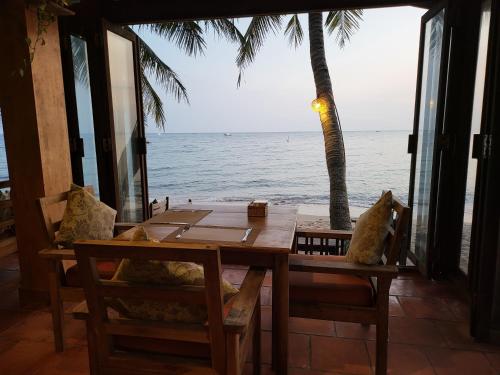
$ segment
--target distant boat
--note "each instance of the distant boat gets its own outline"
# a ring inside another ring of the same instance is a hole
[[[229,133],[224,133],[224,136],[230,136],[233,134]]]

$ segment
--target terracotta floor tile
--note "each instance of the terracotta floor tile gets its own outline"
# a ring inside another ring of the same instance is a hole
[[[468,323],[454,322],[434,322],[439,331],[445,339],[449,348],[456,349],[471,350],[493,352],[500,352],[500,346],[496,346],[485,343],[481,343],[475,342],[474,338],[470,336]]]
[[[266,275],[263,282],[263,286],[272,286],[272,271],[267,270]]]
[[[437,375],[455,375],[459,374],[482,375],[490,375],[497,374],[484,354],[480,352],[467,351],[444,349],[427,349],[427,355]]]
[[[390,295],[416,297],[426,297],[431,296],[435,298],[450,298],[454,299],[460,297],[460,292],[449,282],[439,282],[427,280],[401,279],[392,280],[390,291]]]
[[[375,340],[376,332],[375,325],[362,325],[358,323],[340,322],[335,322],[336,336],[342,338],[348,338],[368,340]]]
[[[261,328],[262,330],[271,331],[272,329],[272,307],[270,306],[262,306],[261,309]]]
[[[333,372],[327,372],[308,369],[289,368],[288,374],[291,375],[342,375],[344,374]]]
[[[85,375],[89,374],[88,350],[86,346],[78,346],[65,349],[64,353],[53,353],[31,373],[34,375],[57,375],[62,374],[81,375]]]
[[[2,285],[2,288],[10,287],[14,287],[18,285],[20,280],[20,275],[19,271],[15,270],[6,270],[2,269],[1,271],[0,269],[0,285]]]
[[[261,375],[273,375],[274,373],[269,365],[263,365],[265,366],[261,366]],[[247,363],[245,366],[243,373],[243,375],[253,375],[253,369],[251,364]]]
[[[389,316],[397,316],[401,317],[406,315],[403,309],[400,304],[397,296],[390,296],[389,299]]]
[[[52,320],[50,312],[32,312],[21,322],[2,332],[2,337],[14,340],[24,340],[49,342],[52,347],[53,339]],[[80,344],[85,341],[86,336],[84,323],[73,319],[69,316],[66,315],[64,329],[65,343],[68,345]]]
[[[409,270],[407,269],[400,272],[397,278],[398,280],[405,279],[410,279],[420,281],[428,281],[418,272],[413,270]]]
[[[289,334],[289,366],[296,367],[305,368],[309,366],[309,361],[310,343],[308,335],[296,334]],[[272,333],[268,331],[263,331],[261,337],[261,364],[271,364],[272,360]],[[251,353],[247,359],[248,361],[251,357]]]
[[[447,303],[440,299],[429,297],[409,297],[399,296],[398,299],[406,315],[415,318],[423,318],[443,320],[448,321],[456,319],[454,315],[449,309]]]
[[[464,322],[468,322],[470,318],[470,305],[466,302],[462,300],[458,299],[442,299],[443,303],[444,301],[453,314],[455,319],[453,320]]]
[[[247,272],[247,270],[241,269],[224,269],[223,274],[222,274],[224,279],[225,279],[232,284],[241,284]]]
[[[28,312],[20,311],[8,311],[0,310],[0,336],[2,332],[17,325],[22,323],[26,318],[29,314]]]
[[[0,337],[0,354],[1,354],[6,351],[11,349],[13,347],[18,343],[18,341],[14,341],[10,339],[5,339],[7,338]]]
[[[289,332],[308,334],[316,335],[333,336],[335,335],[335,330],[334,323],[331,321],[320,320],[299,318],[297,317],[289,317]]]
[[[47,342],[19,341],[12,347],[0,354],[0,374],[19,375],[29,375],[33,374],[33,370],[39,366],[51,356],[54,352],[53,346]]]
[[[420,345],[424,345],[442,347],[446,347],[446,342],[444,338],[436,328],[432,321],[424,319],[392,317],[389,320],[389,342],[398,343]]]
[[[500,374],[500,353],[485,353],[486,356],[489,360],[493,368],[495,368]]]
[[[268,331],[263,331],[261,335],[261,363],[264,364],[271,364],[272,362],[272,333]]]
[[[261,305],[265,306],[266,305],[271,305],[272,301],[272,291],[271,287],[262,287],[261,290]]]
[[[19,269],[19,262],[18,255],[19,254],[16,253],[0,258],[0,269],[5,270],[18,271]]]
[[[308,368],[310,364],[309,365],[310,351],[310,336],[301,334],[297,334],[291,333],[289,336],[289,353],[288,364],[290,367],[303,368]]]
[[[321,336],[311,336],[311,368],[317,370],[355,374],[371,374],[370,359],[364,341]]]
[[[388,344],[388,375],[434,375],[433,369],[423,350],[418,346],[402,344]],[[374,341],[367,343],[373,369],[375,369],[376,349],[376,345]]]

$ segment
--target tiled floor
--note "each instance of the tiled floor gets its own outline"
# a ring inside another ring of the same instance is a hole
[[[429,282],[416,274],[403,274],[392,284],[390,306],[389,373],[406,375],[443,374],[463,375],[500,374],[500,347],[476,343],[469,337],[467,321],[468,307],[462,300],[459,293],[448,283]],[[19,278],[19,267],[15,256],[0,259],[0,375],[79,375],[88,374],[88,366],[85,336],[82,323],[68,316],[66,327],[66,352],[59,354],[53,352],[50,314],[46,308],[20,308],[17,296],[17,285]],[[289,338],[290,352],[289,366],[291,375],[348,374],[373,374],[375,346],[373,327],[366,327],[356,324],[291,318]],[[271,300],[270,277],[267,277],[262,292],[262,320],[263,374],[270,374],[271,334]],[[225,270],[225,277],[235,284],[240,283],[245,271],[236,268]]]

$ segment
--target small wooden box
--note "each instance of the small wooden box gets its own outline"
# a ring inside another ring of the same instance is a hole
[[[251,217],[266,217],[268,213],[268,202],[265,200],[255,200],[248,204],[248,216]]]

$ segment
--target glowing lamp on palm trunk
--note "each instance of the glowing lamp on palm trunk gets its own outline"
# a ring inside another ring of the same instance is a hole
[[[325,100],[323,98],[317,97],[319,98],[314,99],[311,104],[312,110],[319,113],[325,111],[327,107]]]

